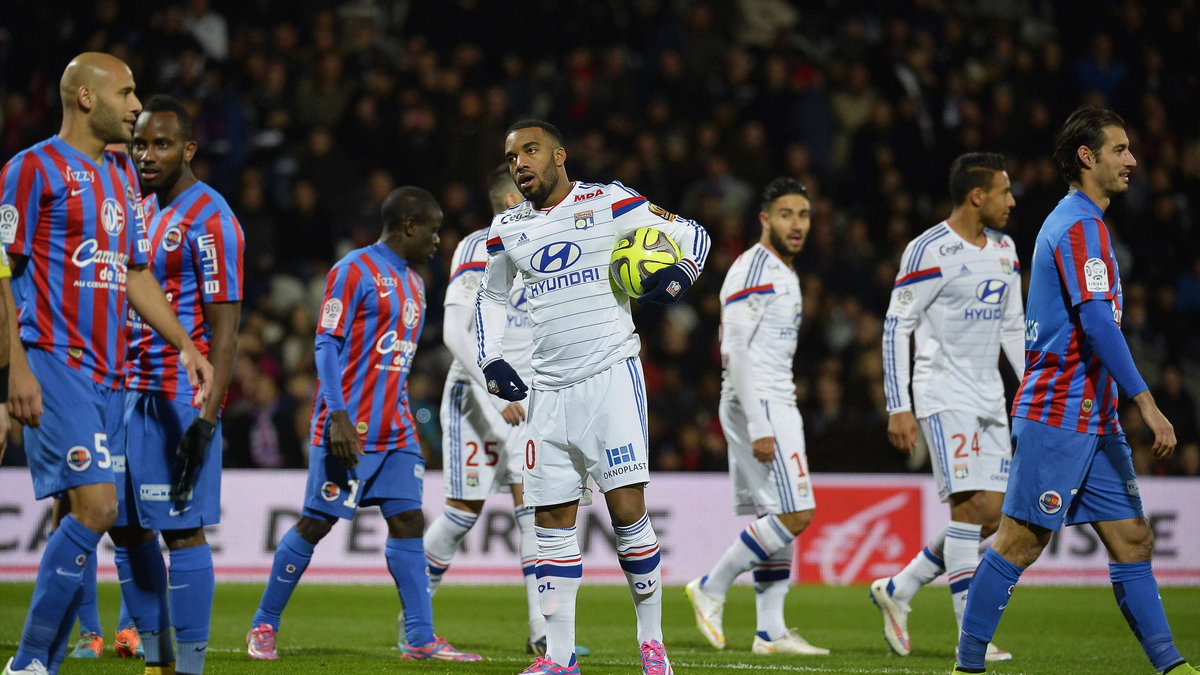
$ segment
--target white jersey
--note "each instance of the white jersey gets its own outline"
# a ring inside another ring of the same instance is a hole
[[[742,402],[745,406],[757,409],[759,400],[795,402],[795,385],[793,377],[793,362],[802,315],[802,300],[798,277],[793,268],[761,244],[756,244],[737,258],[731,266],[721,287],[721,351],[724,370],[721,397],[727,400],[739,399],[735,373],[730,372],[731,355],[737,367],[748,368],[754,399]],[[740,324],[748,338],[748,344],[741,344],[735,339],[731,341],[730,328],[733,323]],[[744,351],[745,361],[738,360],[734,351]]]
[[[610,257],[617,240],[642,226],[662,230],[677,243],[683,256],[680,264],[694,282],[701,271],[711,243],[706,232],[698,223],[670,214],[618,182],[604,184],[576,182],[562,201],[545,209],[535,209],[527,200],[495,216],[486,243],[490,258],[485,271],[476,312],[480,366],[509,355],[504,331],[505,309],[515,274],[523,277],[529,314],[533,325],[533,388],[558,390],[600,373],[622,359],[639,355],[640,342],[634,331],[628,296],[616,289],[609,276]]]
[[[474,311],[481,288],[481,282],[488,259],[486,243],[489,228],[483,228],[468,235],[461,240],[454,252],[450,279],[446,290],[444,306],[463,305]],[[523,281],[519,277],[514,280],[506,305],[506,323],[503,330],[505,358],[524,381],[528,382],[533,376],[532,354],[533,350],[533,336]],[[447,379],[466,381],[471,380],[464,364],[457,357],[452,362]],[[475,344],[476,327],[473,321],[466,327],[471,339],[471,344]]]
[[[883,341],[885,389],[889,414],[910,409],[921,419],[948,410],[971,411],[984,418],[1007,424],[1003,385],[997,365],[1001,347],[1019,378],[1024,368],[1024,314],[1022,305],[1020,267],[1011,238],[996,230],[985,229],[986,243],[981,249],[963,240],[944,221],[910,242],[903,255],[886,316]],[[909,401],[909,336],[916,330],[912,379],[913,401]]]

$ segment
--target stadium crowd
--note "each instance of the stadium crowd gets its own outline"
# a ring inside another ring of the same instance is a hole
[[[172,93],[194,110],[200,150],[192,167],[228,197],[246,232],[246,298],[238,361],[225,415],[226,467],[303,467],[314,383],[313,337],[325,272],[346,250],[376,241],[381,200],[396,186],[414,183],[435,193],[446,214],[439,257],[426,269],[430,310],[409,391],[432,468],[439,465],[438,397],[451,358],[442,346],[440,307],[452,251],[461,237],[489,222],[485,182],[501,158],[502,131],[514,120],[534,116],[554,121],[566,134],[571,175],[590,181],[620,180],[658,204],[704,223],[715,242],[707,270],[679,306],[638,309],[651,414],[652,467],[659,471],[725,469],[725,443],[718,424],[720,285],[726,269],[758,232],[759,191],[773,177],[787,174],[806,184],[814,199],[813,227],[798,263],[805,310],[795,371],[813,472],[916,470],[887,443],[880,342],[883,316],[903,245],[950,212],[945,181],[951,159],[965,151],[1004,152],[1017,202],[1008,227],[1025,261],[1042,220],[1066,190],[1049,157],[1054,129],[1083,101],[1111,107],[1126,119],[1138,164],[1129,194],[1108,212],[1126,284],[1123,328],[1140,369],[1179,436],[1180,450],[1169,463],[1153,462],[1135,406],[1122,409],[1139,472],[1200,475],[1197,421],[1200,379],[1200,131],[1193,108],[1200,97],[1200,77],[1194,71],[1200,8],[1193,0],[1150,11],[1139,2],[910,0],[890,3],[789,3],[782,0],[493,3],[471,0],[423,3],[224,0],[153,3],[96,0],[85,13],[60,13],[52,3],[10,0],[0,12],[1,85],[0,161],[55,132],[60,65],[82,49],[112,52],[132,65],[140,94]],[[14,447],[5,462],[22,461]]]

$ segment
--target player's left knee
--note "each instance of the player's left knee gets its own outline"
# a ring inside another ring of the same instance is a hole
[[[389,537],[403,539],[423,537],[425,523],[423,512],[419,509],[415,509],[386,517],[389,531]]]
[[[207,543],[203,528],[198,527],[184,530],[164,530],[162,533],[163,538],[169,550],[174,551],[201,546]]]
[[[780,520],[789,531],[794,535],[798,535],[804,531],[811,523],[814,517],[815,509],[810,509],[804,511],[785,513],[778,516]]]

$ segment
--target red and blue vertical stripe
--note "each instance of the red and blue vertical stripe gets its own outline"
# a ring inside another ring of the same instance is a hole
[[[96,383],[116,389],[122,385],[126,352],[126,277],[129,266],[147,263],[136,181],[130,158],[125,153],[105,152],[98,163],[55,136],[15,155],[0,172],[0,207],[5,225],[15,218],[14,239],[7,249],[10,254],[28,257],[30,261],[22,275],[14,279],[14,295],[20,299],[20,339],[27,345],[48,351],[67,365],[89,374]]]
[[[235,302],[242,300],[243,277],[244,233],[232,210],[220,194],[203,182],[197,182],[156,213],[151,205],[144,209],[148,217],[146,226],[150,244],[150,269],[163,288],[171,307],[201,353],[208,356],[212,332],[204,314],[204,303]],[[190,403],[194,392],[179,361],[179,352],[149,326],[139,321],[131,324],[126,387],[132,390],[157,394],[177,401]]]

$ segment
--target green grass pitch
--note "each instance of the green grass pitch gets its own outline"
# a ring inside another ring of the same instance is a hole
[[[518,586],[461,586],[450,577],[435,598],[436,629],[458,647],[484,654],[485,662],[474,664],[401,662],[395,645],[398,602],[393,587],[300,584],[287,610],[279,640],[280,662],[254,662],[244,655],[244,637],[263,586],[252,584],[218,584],[207,672],[213,674],[281,675],[287,673],[367,674],[384,672],[498,674],[515,675],[530,662],[523,649],[526,632],[523,588]],[[680,586],[666,589],[664,625],[666,641],[676,673],[694,675],[761,672],[778,673],[918,674],[950,672],[955,641],[954,624],[946,587],[927,588],[916,597],[910,623],[914,653],[903,659],[890,654],[881,636],[881,623],[864,587],[796,587],[788,597],[787,617],[810,642],[834,650],[829,657],[771,657],[750,655],[754,613],[752,589],[741,585],[731,591],[724,616],[730,645],[722,652],[711,649],[695,629],[689,605]],[[988,672],[1011,674],[1149,673],[1153,672],[1117,609],[1109,588],[1022,587],[1016,592],[995,641],[1017,657],[1012,663],[994,665]],[[624,586],[584,586],[579,597],[578,643],[588,645],[594,653],[580,661],[583,674],[638,673],[631,601]],[[1180,650],[1195,663],[1200,662],[1200,588],[1164,588],[1162,594]],[[61,673],[141,673],[141,663],[117,659],[111,652],[111,631],[116,619],[118,587],[112,583],[100,584],[100,601],[109,643],[105,657],[98,661],[67,661]],[[0,661],[6,661],[15,648],[32,590],[32,584],[0,583]]]

